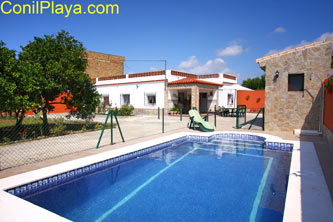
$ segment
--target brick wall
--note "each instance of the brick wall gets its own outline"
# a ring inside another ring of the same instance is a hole
[[[125,57],[101,53],[89,51],[85,51],[87,52],[88,60],[88,66],[86,72],[91,78],[95,78],[115,76],[123,75],[124,73],[124,63]]]
[[[131,78],[145,77],[152,76],[165,75],[165,71],[164,70],[162,71],[158,71],[148,72],[140,73],[130,74],[128,75],[130,79]]]
[[[236,80],[236,78],[237,77],[233,76],[227,74],[223,74],[223,77],[227,79]]]

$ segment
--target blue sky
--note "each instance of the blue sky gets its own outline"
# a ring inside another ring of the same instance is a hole
[[[0,12],[0,40],[4,41],[9,48],[20,51],[20,45],[25,45],[36,36],[55,33],[63,29],[67,31],[81,41],[88,50],[124,56],[127,60],[167,60],[169,69],[185,71],[192,73],[215,73],[219,72],[237,74],[241,81],[245,79],[263,74],[255,60],[270,53],[323,39],[328,36],[333,36],[332,0],[303,1],[293,0],[237,1],[212,0],[208,1],[198,0],[115,0],[91,0],[72,1],[54,0],[56,4],[61,3],[72,4],[81,3],[83,8],[88,4],[119,4],[119,15],[76,15],[72,14],[67,18],[63,15],[53,15],[49,12],[42,15],[6,15]],[[126,61],[125,70],[132,73],[164,69],[164,62],[142,62]],[[24,0],[23,1],[11,0],[13,4],[20,2],[33,2]]]

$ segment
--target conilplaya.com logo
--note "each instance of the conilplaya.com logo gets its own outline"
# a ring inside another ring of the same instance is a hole
[[[9,14],[13,14],[18,15],[27,14],[42,15],[48,13],[59,15],[63,15],[67,18],[72,14],[119,14],[119,4],[88,4],[86,7],[81,4],[68,4],[58,3],[54,1],[32,1],[28,3],[15,2],[10,0],[6,0],[1,2],[0,9],[1,13],[8,15]]]

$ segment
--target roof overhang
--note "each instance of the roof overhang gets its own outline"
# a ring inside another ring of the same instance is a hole
[[[182,79],[174,81],[168,83],[168,85],[182,85],[197,84],[213,86],[221,87],[224,85],[222,84],[221,84],[213,82],[206,81],[198,79],[190,78],[186,78]]]
[[[260,58],[256,59],[256,63],[258,63],[261,69],[265,71],[266,65],[266,61],[270,60],[271,59],[285,55],[291,53],[299,51],[312,47],[322,44],[326,44],[328,42],[332,41],[332,40],[328,38],[328,39],[321,41],[317,41],[310,44],[305,45],[301,46],[291,49],[285,50],[280,52],[265,56],[265,57]]]

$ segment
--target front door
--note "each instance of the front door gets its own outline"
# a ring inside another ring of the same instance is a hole
[[[207,93],[200,93],[199,99],[200,113],[207,113],[208,109],[207,104],[208,103],[207,98]]]

